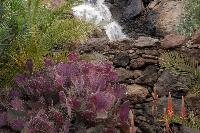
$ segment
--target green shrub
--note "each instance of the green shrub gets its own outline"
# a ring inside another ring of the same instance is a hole
[[[75,19],[70,15],[71,7],[73,3],[72,1],[68,0],[61,4],[56,7],[50,6],[47,7],[45,1],[39,0],[5,0],[0,2],[1,3],[0,10],[2,11],[0,15],[0,49],[3,49],[3,53],[0,59],[0,84],[10,84],[13,77],[17,73],[24,70],[27,60],[31,59],[35,65],[34,70],[40,69],[43,65],[43,61],[48,54],[54,55],[53,52],[59,49],[67,46],[69,48],[73,47],[73,43],[87,38],[88,34],[92,32],[94,28],[91,24],[85,23],[79,20]],[[64,49],[66,50],[61,52],[67,53],[69,49]],[[55,58],[60,61],[65,58]]]
[[[196,28],[200,26],[200,0],[184,0],[185,15],[182,20],[180,24],[178,26],[178,32],[183,35],[190,36],[191,36],[193,32],[194,32]]]

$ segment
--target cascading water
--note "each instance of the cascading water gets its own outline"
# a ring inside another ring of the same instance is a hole
[[[122,27],[115,21],[113,21],[111,13],[108,7],[104,4],[104,0],[85,0],[85,2],[81,5],[73,7],[73,12],[74,16],[82,20],[86,20],[84,21],[95,23],[96,25],[103,26],[110,41],[113,41],[122,40],[128,37],[122,32]]]

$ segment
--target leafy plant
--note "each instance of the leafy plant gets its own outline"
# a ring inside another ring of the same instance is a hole
[[[5,0],[1,2],[1,8],[3,12],[1,16],[0,31],[0,47],[3,46],[3,56],[0,57],[1,62],[0,63],[1,83],[6,84],[4,83],[10,84],[10,82],[17,72],[23,71],[27,60],[32,59],[34,65],[34,70],[37,70],[43,66],[43,61],[48,54],[54,55],[54,51],[58,52],[60,48],[66,53],[74,48],[74,43],[86,39],[88,34],[92,32],[94,28],[92,25],[85,23],[74,18],[70,15],[71,7],[74,2],[70,1],[63,1],[65,0],[58,1],[54,0],[50,2],[49,1],[33,0]],[[57,60],[61,59],[57,62],[62,61],[62,58],[57,58]]]
[[[199,11],[200,7],[200,0],[184,0],[183,3],[184,1],[184,6],[185,14],[183,18],[182,19],[182,20],[178,26],[178,31],[179,33],[187,36],[191,36],[192,34],[195,30],[197,28],[200,26],[200,15]]]
[[[172,132],[171,127],[170,129],[170,125],[173,125],[175,123],[180,124],[184,126],[189,127],[193,129],[195,129],[199,131],[200,131],[199,124],[200,124],[198,119],[194,117],[194,116],[192,112],[186,114],[185,100],[184,96],[182,96],[182,100],[180,114],[175,114],[171,115],[171,112],[173,112],[172,101],[171,96],[169,93],[168,102],[167,110],[168,111],[164,112],[163,119],[165,123],[165,131],[168,133]]]
[[[9,104],[5,111],[0,112],[1,121],[0,122],[0,126],[8,126],[14,130],[25,132],[33,132],[31,133],[42,132],[46,133],[55,132],[86,132],[88,131],[93,132],[103,133],[107,131],[111,131],[114,132],[119,130],[119,127],[125,126],[125,127],[129,126],[135,129],[133,119],[129,125],[129,107],[130,103],[128,101],[122,102],[122,98],[124,97],[126,87],[117,83],[117,75],[113,70],[111,64],[104,63],[98,64],[94,64],[83,61],[78,61],[76,54],[71,53],[68,58],[68,62],[55,64],[49,60],[45,60],[45,67],[42,71],[32,72],[33,64],[30,60],[26,65],[28,72],[17,76],[16,81],[17,86],[20,87],[19,91],[14,90],[9,93],[10,104]],[[133,132],[136,130],[132,128]]]
[[[200,90],[200,72],[199,65],[198,61],[197,61],[193,58],[188,57],[183,55],[176,52],[164,52],[166,53],[162,53],[160,59],[160,63],[161,67],[162,67],[175,73],[176,74],[183,75],[187,77],[189,79],[190,83],[188,85],[189,89],[194,92],[194,93],[199,94]]]

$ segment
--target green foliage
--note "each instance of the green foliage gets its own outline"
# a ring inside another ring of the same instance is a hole
[[[200,72],[199,65],[198,61],[197,61],[193,58],[188,57],[183,55],[176,52],[164,52],[166,53],[162,53],[160,59],[160,63],[161,67],[162,67],[175,73],[175,74],[179,74],[185,76],[189,79],[190,83],[188,83],[188,86],[190,90],[197,94],[200,94]]]
[[[184,16],[181,22],[178,26],[178,31],[179,33],[187,36],[191,36],[195,29],[200,26],[200,0],[184,0],[185,15]]]
[[[75,19],[72,19],[68,20],[59,20],[53,23],[52,23],[51,27],[47,29],[45,36],[44,35],[45,40],[46,40],[50,41],[45,43],[49,44],[66,44],[64,43],[69,42],[81,40],[87,37],[88,33],[91,32],[92,28],[91,26],[85,24],[84,22],[78,21]]]
[[[200,131],[200,122],[199,120],[196,116],[195,117],[193,112],[189,112],[188,118],[183,124],[186,126],[197,130]]]
[[[35,71],[43,66],[43,61],[47,55],[56,55],[56,57],[52,57],[52,59],[56,59],[56,63],[65,59],[57,56],[63,53],[67,53],[70,49],[66,49],[60,54],[54,54],[54,52],[60,48],[66,47],[70,48],[75,46],[71,45],[75,42],[86,39],[88,34],[89,34],[93,31],[94,27],[91,25],[75,19],[70,15],[71,7],[74,2],[70,0],[68,0],[57,5],[50,3],[49,2],[50,6],[46,6],[48,1],[40,0],[5,0],[0,2],[0,12],[0,50],[3,49],[3,56],[0,57],[0,84],[9,84],[14,75],[19,72],[24,70],[25,63],[28,59],[32,59],[35,66]],[[55,0],[50,2],[56,2]]]

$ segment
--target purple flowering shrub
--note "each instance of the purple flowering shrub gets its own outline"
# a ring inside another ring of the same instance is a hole
[[[49,60],[45,60],[44,70],[32,73],[32,64],[29,59],[28,73],[16,76],[16,84],[21,89],[10,91],[8,95],[10,101],[9,107],[3,110],[0,110],[0,127],[9,126],[12,130],[28,132],[29,133],[54,133],[61,132],[65,133],[72,132],[90,132],[106,133],[117,132],[119,127],[125,126],[129,126],[128,113],[129,115],[129,101],[123,102],[122,98],[123,98],[126,87],[117,83],[117,75],[113,70],[112,65],[106,63],[94,64],[78,60],[76,54],[70,54],[67,63],[63,63],[55,64]]]

